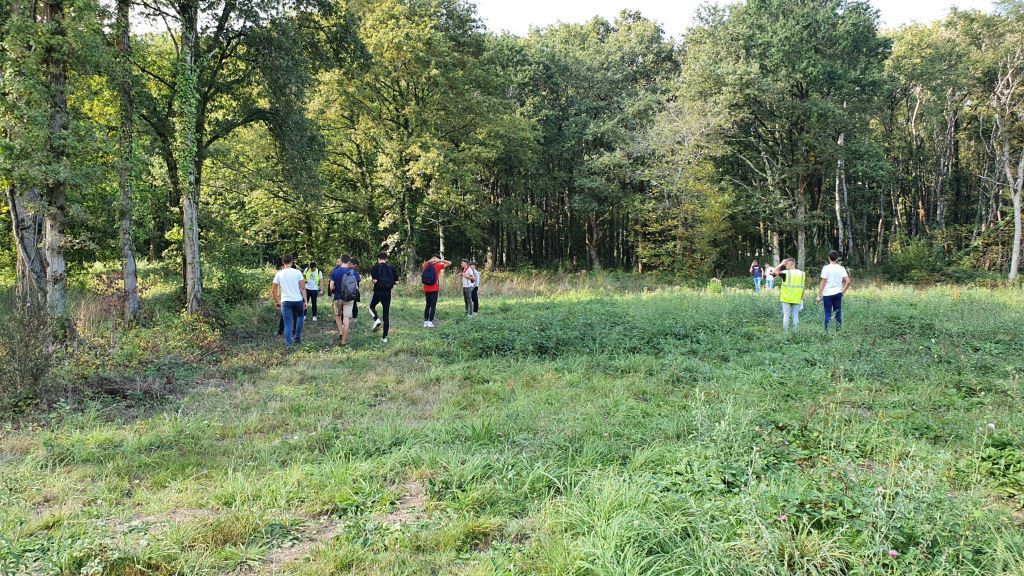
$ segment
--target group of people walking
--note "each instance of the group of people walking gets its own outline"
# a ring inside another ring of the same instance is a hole
[[[332,306],[340,344],[345,347],[349,342],[353,322],[358,318],[361,279],[358,260],[345,254],[336,260],[335,266],[326,277],[312,261],[303,272],[296,269],[293,254],[282,257],[282,266],[274,276],[271,292],[280,316],[278,334],[283,336],[286,348],[301,343],[307,312],[312,312],[312,321],[318,322],[318,298],[322,292],[332,297]],[[382,251],[370,271],[372,295],[368,308],[373,321],[371,329],[374,333],[382,330],[381,342],[386,345],[389,341],[392,292],[400,278],[396,268],[388,263],[388,255]],[[434,255],[423,264],[421,278],[425,300],[423,328],[433,328],[443,272],[453,264]],[[460,275],[467,317],[473,319],[479,312],[480,273],[474,260],[463,259],[461,263]]]
[[[338,258],[333,269],[326,278],[313,261],[303,272],[294,267],[294,255],[285,255],[272,283],[272,296],[281,314],[278,333],[284,337],[286,347],[301,343],[307,311],[312,311],[312,321],[318,321],[318,299],[321,293],[330,294],[340,345],[348,345],[354,320],[358,317],[358,305],[361,300],[359,266],[358,260],[347,255]],[[755,292],[760,292],[763,282],[768,290],[774,290],[775,280],[779,279],[784,333],[798,330],[806,285],[806,273],[798,269],[794,258],[786,258],[777,266],[761,266],[756,259],[750,266]],[[388,261],[388,254],[381,252],[370,272],[373,294],[368,308],[373,321],[372,332],[382,331],[381,343],[388,344],[390,330],[390,311],[393,287],[399,282],[399,273]],[[833,319],[837,330],[842,324],[842,301],[851,284],[849,273],[839,262],[840,254],[831,250],[828,264],[822,267],[816,302],[824,305],[824,326],[827,332]],[[425,302],[423,317],[423,328],[433,329],[443,274],[453,263],[435,255],[422,264],[421,279]],[[462,259],[459,270],[466,316],[471,320],[479,312],[479,291],[481,275],[475,260]]]
[[[806,273],[797,268],[796,261],[792,258],[786,258],[776,268],[769,265],[763,270],[756,259],[750,267],[756,293],[761,291],[762,278],[768,290],[773,290],[775,277],[780,279],[780,300],[782,308],[784,332],[796,331],[799,325],[799,315],[803,307],[804,292],[806,285]],[[834,250],[828,254],[829,263],[822,268],[816,303],[822,303],[824,308],[824,329],[828,330],[833,318],[836,329],[842,326],[842,298],[851,286],[851,279],[845,267],[839,264],[840,254]]]

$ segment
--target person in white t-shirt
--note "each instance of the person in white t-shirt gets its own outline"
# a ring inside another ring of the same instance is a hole
[[[824,326],[826,331],[828,330],[833,310],[835,314],[835,324],[837,329],[842,327],[842,298],[850,287],[851,283],[850,277],[846,269],[838,263],[841,254],[834,250],[828,254],[829,264],[822,268],[818,293],[816,302],[824,302]]]
[[[476,283],[476,273],[470,265],[468,259],[462,259],[460,263],[461,267],[460,276],[462,280],[462,284],[464,297],[464,302],[467,318],[473,318],[473,308],[472,293]]]
[[[767,264],[764,271],[765,273],[765,285],[768,290],[772,290],[774,287],[775,271],[776,267],[771,264]]]
[[[307,297],[306,286],[306,280],[302,272],[293,268],[293,256],[285,255],[282,259],[282,267],[275,275],[272,285],[272,295],[276,306],[282,315],[284,326],[284,335],[286,348],[291,348],[294,339],[294,344],[301,344],[301,340],[304,323]]]

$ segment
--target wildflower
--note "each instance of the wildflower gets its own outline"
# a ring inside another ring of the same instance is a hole
[[[784,513],[779,516],[779,521],[781,522],[785,522],[788,520],[788,516]]]
[[[988,425],[987,425],[989,430],[995,430],[996,426],[995,423],[988,423]]]
[[[893,559],[895,559],[899,556],[899,552],[894,549],[890,549],[888,552],[889,557]]]

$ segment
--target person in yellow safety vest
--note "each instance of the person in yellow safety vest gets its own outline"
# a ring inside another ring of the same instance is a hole
[[[786,258],[774,272],[775,276],[782,278],[780,295],[783,317],[783,330],[788,333],[791,321],[794,333],[799,325],[799,314],[803,307],[803,297],[805,288],[806,274],[796,268],[796,261],[792,258]]]
[[[321,292],[321,286],[323,283],[323,274],[318,268],[316,262],[311,262],[304,272],[308,302],[312,309],[312,319],[314,322],[318,321],[318,310],[317,299]]]

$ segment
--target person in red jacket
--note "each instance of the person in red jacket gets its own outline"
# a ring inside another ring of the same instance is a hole
[[[452,264],[450,261],[444,260],[435,255],[423,264],[422,282],[425,296],[424,325],[425,328],[433,328],[440,285],[441,277],[443,270]]]

